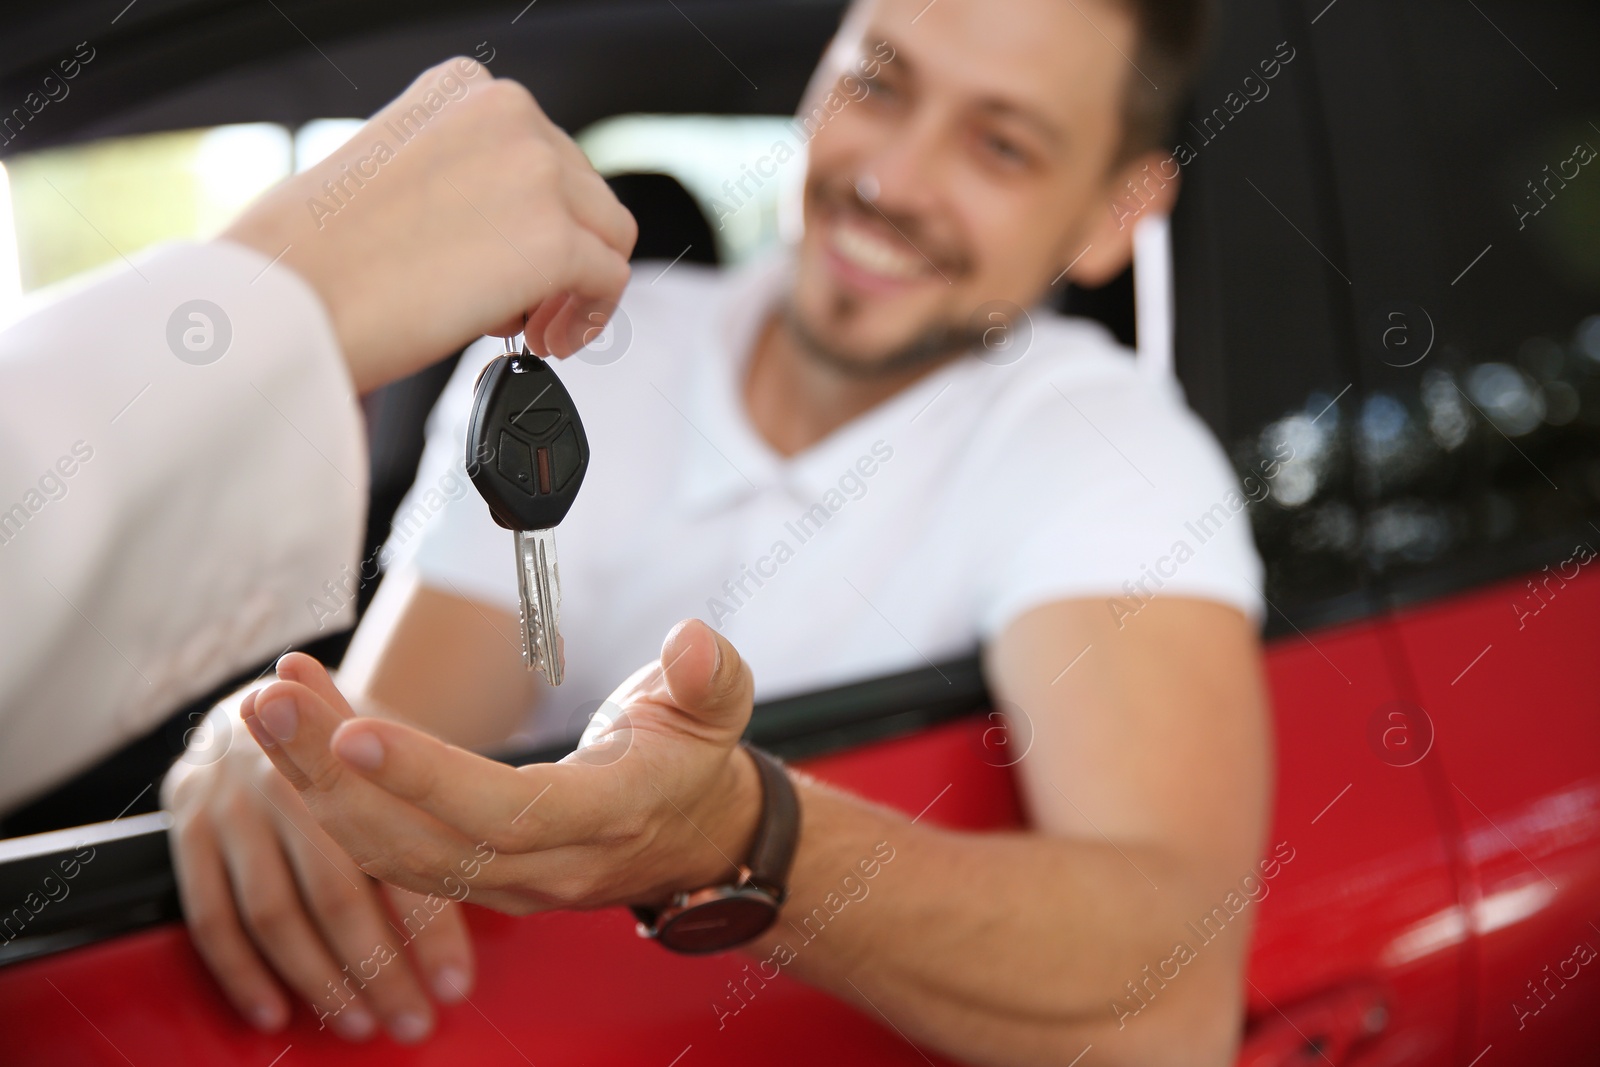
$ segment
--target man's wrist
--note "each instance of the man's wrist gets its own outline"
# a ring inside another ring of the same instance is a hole
[[[736,745],[727,755],[714,784],[688,813],[693,822],[705,833],[693,832],[698,846],[691,842],[690,851],[693,859],[677,889],[693,890],[712,885],[731,883],[739,877],[740,870],[748,864],[753,843],[762,817],[763,795],[760,777],[754,758],[743,745]],[[715,848],[704,847],[707,839]]]
[[[726,785],[706,790],[700,800],[717,808],[701,815],[723,837],[724,845],[706,833],[720,859],[722,874],[704,877],[697,873],[664,904],[632,907],[640,934],[674,952],[691,955],[721,952],[747,943],[771,927],[788,895],[787,887],[800,827],[798,796],[787,770],[777,759],[756,749],[742,746],[728,757]],[[754,790],[748,784],[746,771],[754,771]]]

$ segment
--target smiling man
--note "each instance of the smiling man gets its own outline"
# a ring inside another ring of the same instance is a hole
[[[343,1036],[421,1039],[433,1021],[428,996],[457,1000],[471,982],[470,944],[449,907],[369,982],[332,997],[343,968],[390,938],[382,892],[405,913],[414,902],[362,873],[428,893],[483,841],[498,849],[473,898],[508,911],[629,904],[653,922],[679,894],[731,893],[742,866],[788,895],[777,926],[741,944],[758,960],[782,953],[784,917],[800,923],[860,863],[873,863],[872,901],[784,965],[784,971],[888,1017],[912,1039],[974,1063],[1066,1063],[1092,1042],[1096,1062],[1225,1064],[1240,1031],[1248,910],[1147,997],[1134,1000],[1188,929],[1256,869],[1267,814],[1268,744],[1256,638],[1260,569],[1243,521],[1193,545],[1184,523],[1238,493],[1222,453],[1170,384],[1148,382],[1102,329],[1039,309],[1057,283],[1103,283],[1128,264],[1127,185],[1166,157],[1159,149],[1199,43],[1199,4],[1150,0],[880,0],[853,7],[811,90],[815,99],[858,71],[862,56],[890,57],[811,140],[799,246],[748,271],[646,270],[622,300],[632,344],[562,368],[595,449],[585,487],[561,529],[567,684],[539,690],[518,660],[511,546],[459,471],[472,381],[494,345],[470,351],[432,418],[427,455],[386,554],[391,569],[334,685],[312,660],[289,656],[272,684],[223,704],[216,715],[242,714],[257,740],[209,766],[182,764],[166,785],[181,893],[199,948],[238,1007],[265,1029],[283,1025],[289,1009],[273,971]],[[1035,739],[1015,771],[1031,829],[1015,834],[953,833],[803,779],[736,745],[753,699],[901,670],[983,646],[988,684]],[[596,711],[589,749],[559,765],[510,770],[456,747],[576,734]],[[1149,210],[1165,210],[1177,188],[1143,184]],[[541,349],[544,315],[529,324],[530,343]],[[1138,594],[1136,617],[1115,605]]]

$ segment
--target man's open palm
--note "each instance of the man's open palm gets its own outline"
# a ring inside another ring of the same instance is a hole
[[[280,661],[277,682],[245,698],[240,715],[276,767],[298,791],[315,818],[367,873],[413,891],[465,898],[510,913],[661,901],[677,890],[735,879],[759,818],[760,788],[754,765],[737,744],[750,715],[753,686],[750,672],[731,645],[700,622],[677,625],[664,642],[661,661],[642,668],[616,690],[586,735],[581,748],[558,763],[511,768],[395,722],[356,716],[321,664],[295,653]]]

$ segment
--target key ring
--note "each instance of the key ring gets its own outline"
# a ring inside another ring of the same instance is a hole
[[[505,354],[509,356],[532,356],[531,351],[528,346],[526,336],[526,327],[529,317],[526,311],[523,316],[524,330],[512,336],[503,338],[505,346]],[[518,345],[513,342],[520,342]]]

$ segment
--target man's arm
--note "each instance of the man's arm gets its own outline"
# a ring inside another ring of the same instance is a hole
[[[1032,831],[1001,834],[950,832],[811,782],[801,782],[802,834],[789,900],[776,927],[748,950],[759,960],[843,997],[930,1047],[982,1063],[1065,1063],[1092,1042],[1097,1063],[1228,1063],[1240,1027],[1242,971],[1253,916],[1247,907],[1209,943],[1191,930],[1256,870],[1269,803],[1268,732],[1254,629],[1237,611],[1209,602],[1173,598],[1152,603],[1120,631],[1098,601],[1061,602],[1035,610],[1012,623],[989,650],[987,669],[995,696],[1020,708],[1028,722],[1011,724],[1014,740],[1032,735],[1032,747],[1017,768]],[[848,874],[865,894],[825,925],[803,923]],[[1173,957],[1181,941],[1195,958],[1180,966]]]
[[[818,785],[802,785],[802,831],[785,922],[750,948],[759,959],[848,998],[940,1051],[983,1063],[1064,1063],[1093,1043],[1103,1062],[1224,1064],[1238,1038],[1242,966],[1253,916],[1245,902],[1256,878],[1267,791],[1267,740],[1256,639],[1248,620],[1230,607],[1173,597],[1151,603],[1123,630],[1094,602],[1061,603],[1034,611],[1010,625],[990,653],[996,694],[1024,709],[1037,736],[1021,771],[1034,831],[990,835],[944,831]],[[313,660],[290,656],[277,681],[246,698],[240,713],[252,735],[317,820],[365,870],[414,891],[427,892],[484,844],[497,856],[474,877],[474,900],[508,912],[658,903],[671,893],[728,879],[728,857],[748,855],[761,802],[753,762],[736,744],[750,716],[751,675],[732,646],[699,622],[674,628],[657,663],[640,670],[612,696],[625,712],[608,729],[561,763],[506,768],[399,723],[357,717]],[[870,881],[871,895],[843,910],[828,899],[852,873]],[[799,928],[816,905],[841,913],[809,942]]]

